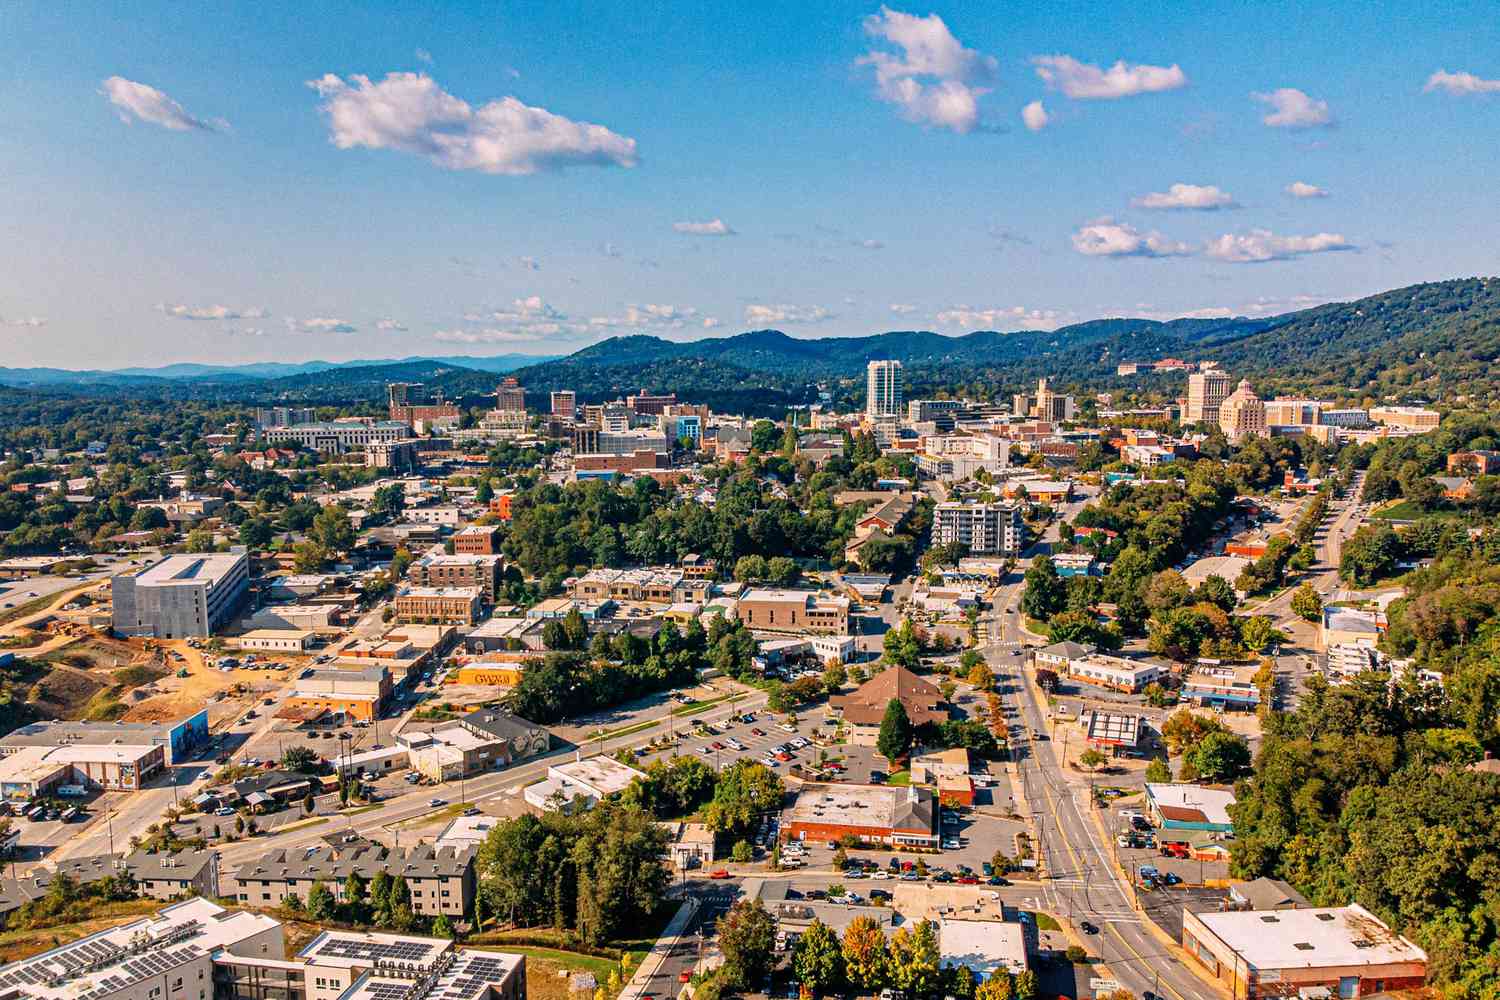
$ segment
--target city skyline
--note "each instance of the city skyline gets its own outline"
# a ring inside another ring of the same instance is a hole
[[[774,4],[712,18],[690,8],[578,12],[553,5],[445,5],[440,14],[264,5],[252,13],[137,5],[130,13],[17,4],[0,11],[0,53],[5,56],[6,265],[0,283],[0,365],[81,367],[510,353],[565,354],[612,334],[646,333],[680,340],[774,327],[797,337],[861,335],[891,330],[1047,329],[1101,316],[1263,316],[1425,280],[1496,272],[1493,144],[1470,141],[1500,126],[1500,40],[1480,4],[1454,6],[1440,24],[1393,4],[1311,11],[1203,9],[1191,21],[1135,5],[1083,5],[1075,12],[999,11],[977,5],[835,4],[809,10]]]

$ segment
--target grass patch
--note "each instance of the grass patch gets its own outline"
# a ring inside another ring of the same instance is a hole
[[[62,595],[52,594],[36,598],[0,614],[0,625],[4,625],[40,612],[49,606]]]
[[[262,832],[273,835],[277,835],[321,824],[327,822],[330,817],[324,816],[316,816]]]
[[[652,719],[628,725],[615,730],[606,731],[601,738],[607,740],[643,732],[660,725],[661,719]]]
[[[129,709],[118,697],[118,689],[100,689],[85,705],[82,716],[84,721],[115,721],[123,717]]]
[[[109,676],[119,685],[125,687],[138,687],[168,676],[168,671],[146,665],[136,665],[123,668],[114,672]]]
[[[911,776],[909,770],[900,770],[890,774],[886,779],[885,784],[892,786],[906,787],[911,785]]]
[[[1051,931],[1056,931],[1061,929],[1059,922],[1053,917],[1046,913],[1033,911],[1033,916],[1038,930]]]
[[[369,812],[379,809],[384,808],[385,802],[376,802],[341,810],[340,809],[339,815],[351,816]]]
[[[100,904],[91,908],[94,915],[89,920],[41,929],[11,930],[0,934],[0,962],[11,962],[31,957],[53,948],[159,910],[163,904],[158,900],[145,899]]]
[[[742,692],[734,692],[713,698],[691,702],[674,708],[671,714],[678,717],[693,715],[705,711],[710,708],[728,701],[738,700],[744,696]]]

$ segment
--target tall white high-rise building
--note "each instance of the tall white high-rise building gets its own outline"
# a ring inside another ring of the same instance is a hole
[[[900,417],[902,404],[902,366],[899,361],[891,360],[869,361],[867,368],[867,393],[866,416],[872,419],[891,419]]]

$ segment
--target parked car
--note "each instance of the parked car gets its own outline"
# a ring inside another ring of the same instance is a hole
[[[719,880],[729,879],[731,877],[729,872],[723,869],[719,869],[712,872],[709,876],[710,879]]]

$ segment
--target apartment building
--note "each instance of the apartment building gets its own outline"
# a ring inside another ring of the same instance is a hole
[[[281,960],[285,955],[283,927],[270,916],[248,912],[230,912],[206,899],[196,898],[169,906],[155,914],[86,936],[25,959],[0,966],[0,989],[17,1000],[271,1000],[272,994],[241,994],[221,986],[220,961]],[[280,1000],[308,1000],[302,992],[275,995]]]
[[[1033,417],[1040,420],[1055,423],[1073,419],[1076,414],[1075,400],[1071,395],[1059,394],[1052,391],[1046,378],[1038,380],[1038,387],[1035,394],[1018,393],[1014,395],[1012,410],[1014,415],[1021,417]]]
[[[1416,432],[1423,432],[1436,429],[1440,422],[1440,414],[1436,411],[1420,407],[1402,406],[1372,407],[1369,411],[1369,419],[1376,423]]]
[[[501,586],[503,559],[497,555],[458,553],[455,538],[455,554],[445,554],[441,547],[434,547],[409,566],[407,575],[410,582],[417,588],[474,588],[479,590],[485,601],[493,603]]]
[[[1331,403],[1322,401],[1284,397],[1277,397],[1273,399],[1265,401],[1266,419],[1268,426],[1302,427],[1320,425],[1323,411],[1332,407]]]
[[[814,591],[756,588],[743,593],[737,605],[737,616],[748,628],[778,631],[817,632],[840,635],[848,634],[850,602],[848,598],[822,594]]]
[[[576,393],[571,390],[554,390],[550,396],[550,412],[552,416],[560,420],[571,422],[577,418],[577,404]]]
[[[315,409],[310,407],[303,408],[282,406],[255,409],[255,421],[260,428],[284,427],[302,423],[310,423],[316,420]]]
[[[393,604],[396,621],[406,623],[429,623],[459,625],[472,625],[479,619],[483,591],[476,587],[429,587],[413,586],[406,588],[395,597]]]
[[[455,555],[478,555],[485,556],[498,555],[498,529],[492,525],[476,525],[467,526],[459,530],[452,538]]]
[[[899,418],[901,414],[903,387],[902,363],[895,360],[876,360],[867,363],[867,385],[866,416],[873,421]]]
[[[116,574],[111,581],[113,630],[121,636],[164,638],[207,637],[229,620],[249,590],[249,562],[246,550],[240,546],[228,553],[169,556],[147,569]]]
[[[335,454],[362,449],[373,443],[389,444],[410,438],[410,423],[397,420],[384,421],[343,420],[330,422],[317,422],[269,428],[264,431],[264,438],[271,445],[295,444],[312,451]]]
[[[1213,368],[1191,373],[1188,377],[1188,392],[1181,423],[1189,425],[1203,423],[1217,424],[1219,417],[1219,407],[1231,392],[1232,380],[1228,372]]]
[[[366,841],[348,850],[327,846],[276,849],[237,868],[226,891],[238,902],[255,907],[278,906],[293,894],[305,903],[314,884],[321,882],[340,901],[344,896],[345,882],[351,874],[358,874],[367,883],[380,871],[405,880],[410,891],[413,913],[424,916],[446,915],[451,919],[462,919],[471,912],[475,887],[474,864],[477,848],[436,849],[428,843],[406,848],[393,848]]]
[[[942,545],[956,542],[966,547],[968,553],[974,555],[1012,555],[1020,552],[1024,545],[1025,529],[1019,505],[1006,503],[974,503],[958,501],[946,501],[933,507],[932,543]]]

